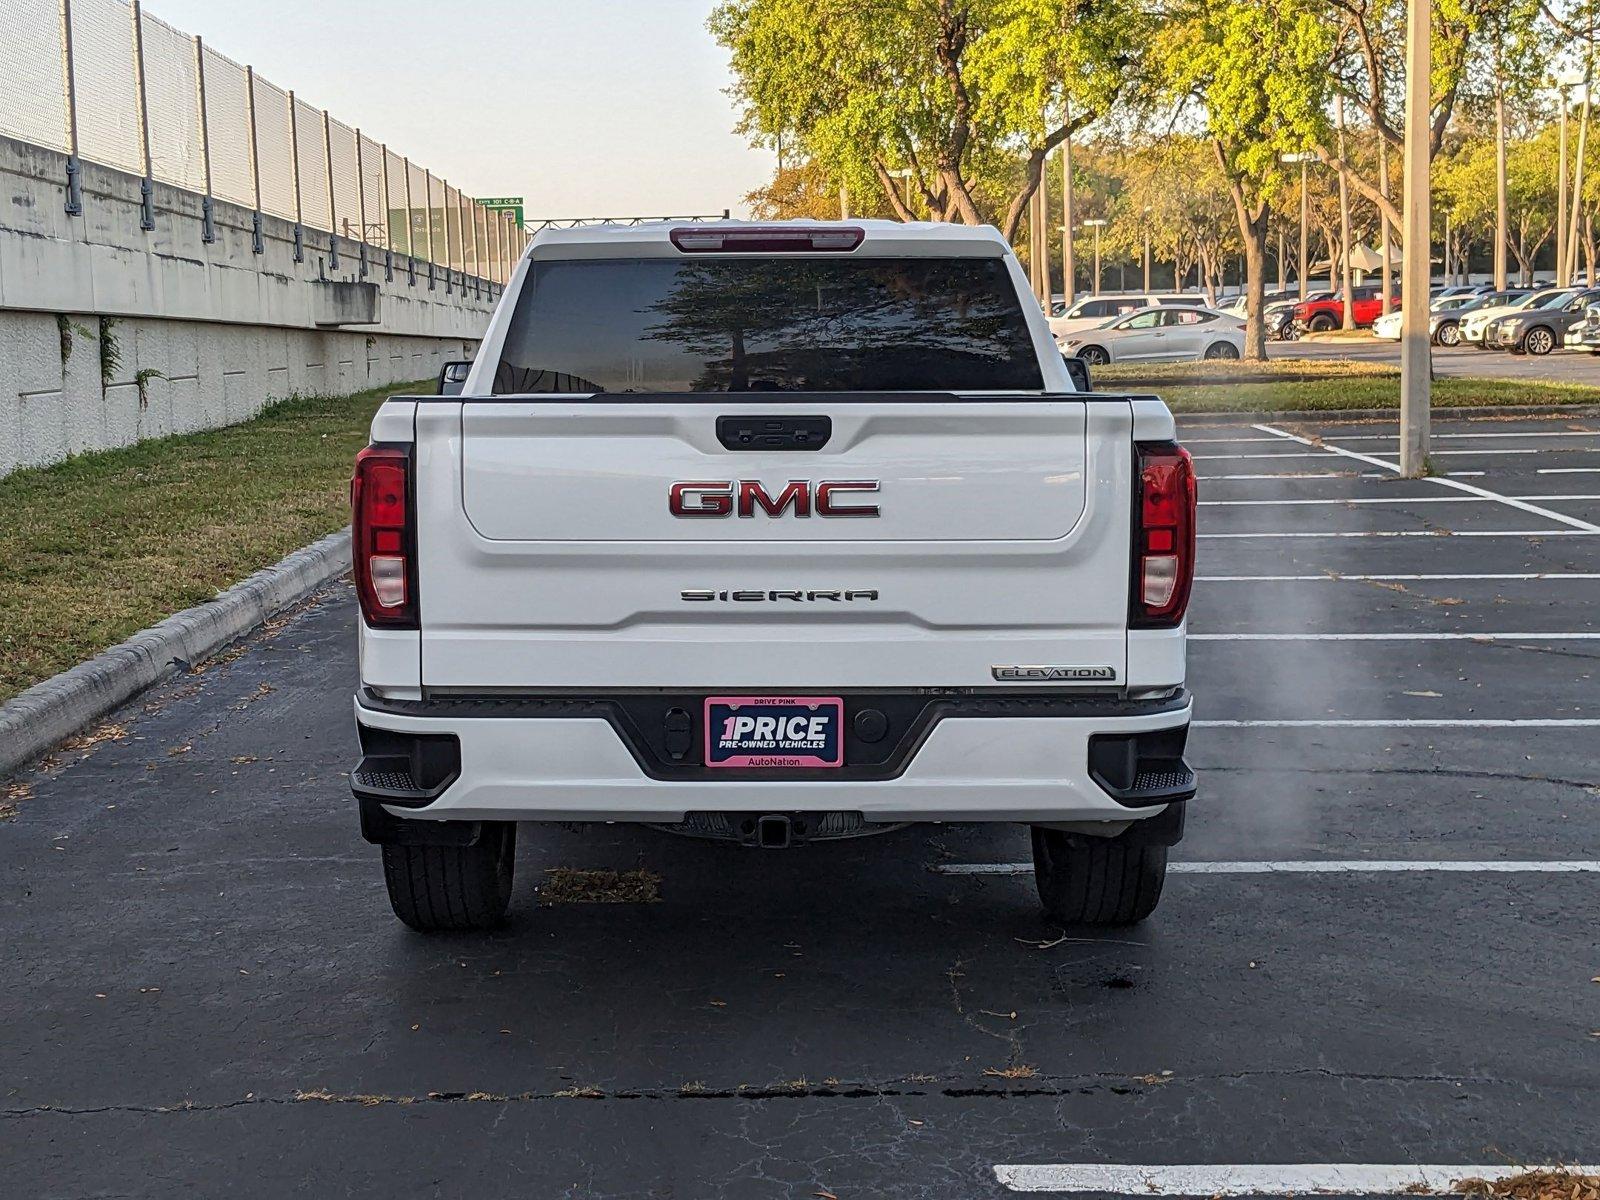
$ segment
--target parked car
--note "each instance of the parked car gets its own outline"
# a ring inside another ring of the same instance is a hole
[[[1561,297],[1571,294],[1572,289],[1544,289],[1523,294],[1522,296],[1476,310],[1461,318],[1459,327],[1461,343],[1484,347],[1485,330],[1490,323],[1500,317],[1527,309],[1540,307]]]
[[[1049,319],[1050,332],[1059,346],[1067,337],[1080,330],[1095,327],[1110,318],[1158,305],[1204,306],[1207,298],[1202,294],[1179,293],[1175,294],[1142,294],[1115,296],[1094,296],[1082,298]]]
[[[1326,332],[1342,327],[1344,306],[1342,293],[1337,293],[1327,299],[1306,301],[1296,304],[1292,311],[1292,319],[1297,330],[1304,332]],[[1352,317],[1357,328],[1370,326],[1383,311],[1382,291],[1380,287],[1363,286],[1352,289]],[[1393,306],[1398,307],[1401,299],[1396,294],[1392,299]]]
[[[1429,303],[1430,325],[1430,340],[1433,336],[1434,326],[1433,318],[1446,313],[1455,313],[1471,303],[1476,298],[1463,293],[1434,299]],[[1373,322],[1372,331],[1376,339],[1397,341],[1401,339],[1402,313],[1397,309],[1379,317]]]
[[[460,395],[392,397],[377,411],[351,487],[360,674],[354,709],[362,756],[349,778],[366,840],[377,844],[394,913],[415,930],[485,929],[501,921],[511,897],[517,835],[544,822],[631,823],[773,852],[921,821],[1029,824],[1037,889],[1048,918],[1065,925],[1129,925],[1153,911],[1196,779],[1183,757],[1193,703],[1185,686],[1185,618],[1196,549],[1194,467],[1159,399],[1078,392],[1010,246],[996,229],[864,220],[844,223],[599,226],[540,231],[504,292]]]
[[[1434,344],[1448,347],[1458,345],[1461,340],[1461,322],[1473,313],[1518,302],[1529,294],[1529,288],[1512,288],[1501,291],[1492,291],[1469,297],[1466,303],[1452,311],[1436,311],[1430,313],[1430,336]]]
[[[1583,319],[1588,305],[1600,299],[1600,289],[1583,289],[1558,302],[1552,301],[1538,307],[1500,317],[1491,322],[1485,333],[1486,344],[1492,340],[1494,348],[1542,356],[1563,345],[1567,331]]]
[[[1576,350],[1586,350],[1595,355],[1600,355],[1600,303],[1592,302],[1586,306],[1583,319],[1568,328],[1564,341],[1566,348]]]
[[[1242,355],[1245,335],[1242,323],[1217,310],[1179,306],[1150,307],[1112,320],[1096,328],[1079,331],[1067,339],[1062,351],[1080,358],[1092,366],[1115,362],[1148,361],[1184,361],[1204,359],[1239,359]]]

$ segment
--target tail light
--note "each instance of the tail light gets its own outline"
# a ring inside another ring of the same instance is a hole
[[[369,446],[358,454],[351,486],[353,571],[363,620],[371,627],[417,628],[417,613],[414,511],[410,484],[411,455],[409,446]]]
[[[674,228],[669,235],[672,244],[682,253],[851,252],[864,241],[865,231],[862,227],[824,225],[815,227],[783,226],[720,227],[714,224]]]
[[[1183,622],[1193,580],[1195,549],[1196,484],[1190,453],[1173,442],[1137,444],[1138,486],[1130,616],[1130,626],[1141,628],[1174,628]]]

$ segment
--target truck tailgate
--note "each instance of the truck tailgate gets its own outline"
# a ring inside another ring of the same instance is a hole
[[[430,402],[418,405],[416,430],[422,683],[430,689],[478,692],[613,688],[969,687],[995,683],[995,668],[1028,665],[1079,668],[1081,686],[1114,689],[1124,680],[1132,501],[1131,414],[1127,404],[1062,398],[769,401],[699,397],[669,399]],[[832,428],[819,450],[729,448],[718,436],[718,417],[826,417]]]

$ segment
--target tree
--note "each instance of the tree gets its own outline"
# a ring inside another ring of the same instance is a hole
[[[924,207],[938,219],[977,224],[992,219],[1014,238],[1049,153],[1067,136],[1105,113],[1130,78],[1143,42],[1139,12],[1090,0],[722,0],[708,22],[714,35],[730,52],[742,130],[758,142],[801,147],[833,180],[857,193],[879,192],[898,217],[910,219],[895,173],[906,169]]]
[[[1332,48],[1329,26],[1298,0],[1171,0],[1155,55],[1172,98],[1195,110],[1229,193],[1245,254],[1247,306],[1246,356],[1265,359],[1263,310],[1267,233],[1273,195],[1284,188],[1281,154],[1302,149],[1305,142],[1294,131],[1320,130],[1327,91],[1326,65]]]

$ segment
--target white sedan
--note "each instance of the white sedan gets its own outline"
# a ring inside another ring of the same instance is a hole
[[[1241,359],[1245,336],[1242,322],[1225,314],[1205,307],[1150,307],[1115,318],[1094,328],[1075,331],[1062,345],[1063,353],[1076,356],[1094,366],[1115,362]]]

